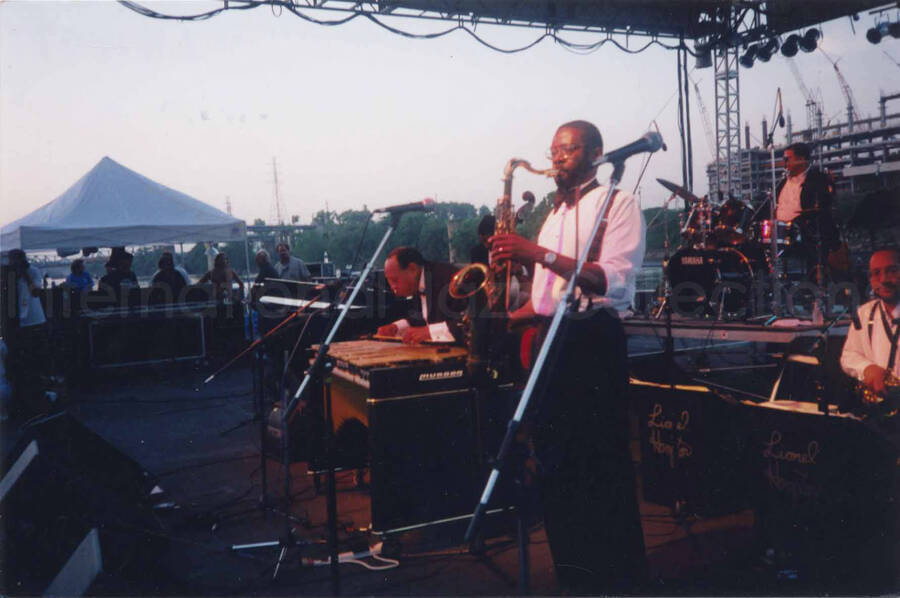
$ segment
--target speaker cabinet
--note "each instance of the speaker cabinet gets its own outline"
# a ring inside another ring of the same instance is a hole
[[[5,526],[5,536],[0,557],[5,565],[0,594],[25,594],[78,595],[88,590],[102,571],[106,580],[145,580],[153,569],[152,564],[165,544],[160,523],[156,519],[152,509],[155,481],[134,462],[64,412],[34,425],[12,451],[7,463],[8,467],[0,483],[0,500]]]
[[[489,397],[477,397],[473,390],[466,389],[416,396],[368,400],[369,435],[371,458],[371,502],[373,530],[377,532],[399,531],[407,527],[438,523],[445,520],[470,515],[478,502],[489,472],[486,460],[498,450],[507,419],[512,412],[514,393],[503,389]],[[508,504],[507,478],[496,493],[492,505]]]

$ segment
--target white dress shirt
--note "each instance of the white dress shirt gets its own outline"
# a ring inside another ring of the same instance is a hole
[[[897,325],[892,324],[892,320],[900,317],[900,304],[892,309],[884,304],[879,298],[866,303],[859,307],[857,312],[859,320],[862,325],[858,331],[854,326],[850,325],[840,360],[841,367],[846,374],[860,381],[863,381],[863,373],[868,366],[873,365],[886,368],[890,358],[891,342],[882,320],[881,313],[883,308],[892,332],[896,331]],[[895,376],[900,376],[900,359],[896,359],[892,370]]]
[[[19,325],[23,328],[42,324],[46,322],[46,319],[40,298],[32,295],[30,286],[22,275],[17,282],[18,310]],[[33,265],[29,264],[28,269],[28,274],[32,281],[32,285],[40,286],[42,279],[41,271]]]
[[[455,339],[451,333],[446,322],[438,322],[438,323],[426,324],[429,330],[431,340],[439,342],[455,342]],[[419,293],[418,297],[421,303],[421,310],[423,318],[427,323],[428,317],[428,313],[427,300],[425,294],[426,289],[424,268],[422,268],[419,281]],[[397,326],[398,334],[401,337],[410,327],[410,322],[406,319],[402,319],[392,323]]]
[[[599,260],[595,262],[603,268],[607,283],[605,296],[581,295],[582,310],[590,297],[593,305],[603,305],[611,307],[624,316],[630,309],[635,291],[637,274],[642,264],[645,248],[645,223],[637,201],[631,194],[620,190],[613,198]],[[540,231],[537,244],[551,251],[577,260],[584,249],[608,189],[602,184],[585,195],[571,208],[564,204],[548,215]],[[557,303],[564,295],[567,280],[537,262],[532,286],[531,301],[536,314],[553,315]]]
[[[801,197],[802,186],[806,177],[807,169],[797,176],[788,177],[779,194],[777,203],[776,214],[776,220],[786,222],[790,222],[800,215],[802,210]]]

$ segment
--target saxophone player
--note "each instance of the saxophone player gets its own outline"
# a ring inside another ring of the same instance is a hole
[[[541,465],[541,489],[545,524],[558,582],[566,592],[597,594],[633,593],[645,570],[645,556],[628,441],[626,405],[627,378],[625,336],[619,314],[629,310],[645,248],[645,224],[634,196],[618,191],[608,206],[608,226],[603,239],[596,239],[579,281],[579,312],[567,317],[554,346],[559,348],[554,362],[545,369],[545,388],[530,418],[535,451]],[[557,187],[555,205],[543,224],[536,243],[512,233],[491,236],[491,260],[511,260],[535,267],[530,301],[509,315],[512,322],[537,317],[545,330],[589,236],[608,189],[597,182],[594,161],[603,154],[603,139],[597,127],[587,121],[573,121],[558,127],[550,149]]]
[[[869,262],[869,279],[875,298],[859,307],[857,312],[859,327],[850,326],[840,360],[843,371],[861,383],[869,392],[863,392],[863,401],[876,403],[886,390],[886,381],[900,376],[900,364],[898,358],[898,338],[900,334],[900,269],[900,248],[885,248],[874,251]]]

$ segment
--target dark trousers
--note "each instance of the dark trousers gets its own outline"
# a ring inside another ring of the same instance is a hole
[[[533,418],[535,451],[542,467],[541,487],[545,526],[559,584],[568,591],[587,594],[633,593],[645,574],[646,566],[643,537],[634,485],[634,474],[629,447],[627,412],[627,359],[624,330],[617,316],[605,310],[567,317],[556,342]]]
[[[19,328],[9,337],[7,368],[7,375],[13,391],[12,402],[10,410],[14,412],[35,413],[45,410],[46,406],[41,400],[41,393],[46,387],[46,376],[52,372],[48,323]]]

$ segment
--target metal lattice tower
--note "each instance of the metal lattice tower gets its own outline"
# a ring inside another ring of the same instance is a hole
[[[714,61],[715,71],[716,140],[717,149],[716,164],[716,187],[725,194],[732,194],[740,199],[742,191],[740,124],[739,79],[738,47],[729,46],[716,48]]]
[[[273,198],[270,210],[273,224],[281,225],[285,224],[285,210],[283,202],[280,195],[280,189],[278,177],[276,158],[272,157],[273,179]]]

